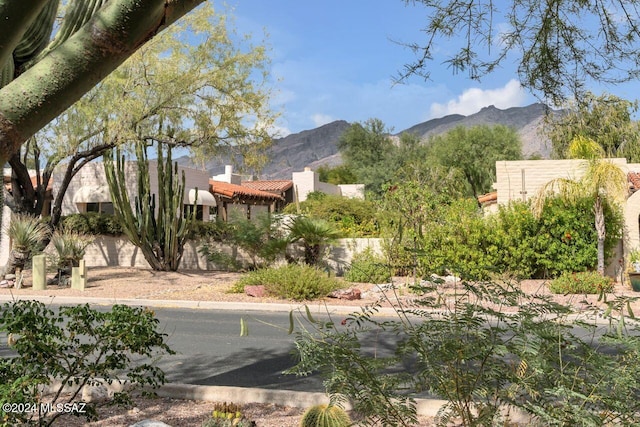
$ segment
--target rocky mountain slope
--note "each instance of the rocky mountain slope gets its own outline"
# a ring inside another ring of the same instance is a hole
[[[321,165],[337,165],[342,162],[337,149],[337,142],[344,131],[351,125],[347,121],[341,120],[275,140],[268,153],[270,161],[265,167],[260,177],[262,179],[290,179],[292,172],[301,171],[307,166],[315,168]],[[477,113],[467,116],[455,114],[417,124],[396,134],[399,135],[404,132],[412,132],[426,139],[431,136],[443,133],[457,126],[494,125],[499,124],[515,128],[521,137],[524,157],[528,157],[533,155],[548,159],[550,152],[549,143],[539,132],[544,117],[548,110],[543,104],[533,104],[526,107],[516,107],[502,110],[493,106],[485,107]],[[206,163],[205,167],[212,176],[224,172],[224,165],[232,163],[229,158],[221,156]],[[182,164],[189,164],[189,159],[184,157],[178,160]]]

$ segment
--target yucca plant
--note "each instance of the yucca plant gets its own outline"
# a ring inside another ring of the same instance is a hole
[[[56,253],[57,259],[57,263],[59,274],[63,272],[70,275],[71,268],[79,266],[79,261],[84,257],[87,246],[93,242],[93,237],[85,234],[72,231],[63,228],[63,229],[55,232],[52,237],[51,243]]]
[[[321,250],[322,246],[330,243],[340,237],[339,232],[329,223],[323,220],[311,218],[303,216],[299,216],[288,226],[289,234],[289,241],[292,243],[302,243],[304,250],[304,260],[307,265],[318,265],[321,260]]]
[[[15,215],[12,219],[7,231],[11,241],[11,250],[5,273],[14,273],[18,270],[24,269],[25,264],[33,252],[41,250],[42,243],[49,235],[49,227],[34,217],[23,215]]]

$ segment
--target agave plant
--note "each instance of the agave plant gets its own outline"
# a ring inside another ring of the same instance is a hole
[[[322,246],[330,243],[341,236],[339,233],[331,224],[323,220],[311,218],[303,216],[299,216],[288,226],[289,232],[289,241],[292,243],[302,243],[304,250],[304,260],[306,264],[313,265],[318,265],[321,260],[321,250]]]
[[[15,215],[12,219],[7,231],[11,241],[11,250],[5,273],[14,273],[18,270],[22,270],[32,253],[41,250],[43,241],[45,241],[49,234],[49,229],[47,225],[36,218],[31,216],[21,215]]]

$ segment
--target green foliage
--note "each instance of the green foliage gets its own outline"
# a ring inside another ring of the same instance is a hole
[[[378,119],[370,119],[362,123],[357,123],[350,126],[341,136],[337,145],[344,161],[345,167],[352,171],[358,181],[365,184],[365,190],[376,195],[381,194],[384,184],[388,183],[393,171],[393,166],[386,160],[388,155],[393,149],[393,143],[383,122]]]
[[[202,427],[250,427],[255,426],[255,423],[248,419],[242,414],[240,406],[236,404],[223,402],[225,403],[216,403],[211,418],[203,423]]]
[[[218,242],[230,243],[243,249],[251,258],[253,268],[258,268],[266,263],[270,263],[285,255],[288,241],[280,224],[280,218],[267,214],[251,220],[244,218],[234,218],[229,222],[220,222],[212,229],[213,233],[200,247],[199,252],[206,256],[209,261],[234,270],[239,269],[240,265],[235,259],[219,251],[216,247]]]
[[[139,248],[152,269],[162,271],[176,271],[182,258],[183,248],[189,232],[189,224],[195,219],[195,208],[185,218],[182,214],[184,207],[185,174],[178,178],[178,164],[172,162],[171,147],[166,149],[166,161],[164,151],[161,145],[157,144],[157,194],[151,194],[149,163],[145,144],[136,143],[137,170],[137,194],[134,199],[135,211],[132,207],[128,193],[125,171],[126,163],[119,149],[116,150],[116,165],[114,165],[113,152],[110,151],[104,155],[104,164],[106,176],[116,216],[122,225],[124,232],[132,244]]]
[[[320,181],[335,185],[344,184],[354,184],[358,183],[357,177],[348,165],[339,165],[332,167],[324,166],[320,166],[316,171],[318,174]]]
[[[60,219],[60,227],[72,232],[95,235],[107,235],[118,236],[123,234],[122,226],[115,215],[95,212],[88,212],[86,213],[78,213],[68,215]]]
[[[340,322],[343,326],[305,316],[310,327],[298,332],[296,344],[300,362],[291,372],[301,375],[319,371],[324,376],[327,390],[334,399],[349,399],[368,425],[407,426],[416,424],[415,403],[407,396],[424,391],[448,401],[437,416],[438,425],[489,426],[510,424],[502,410],[506,404],[522,409],[533,417],[533,424],[560,426],[577,425],[634,425],[640,405],[640,343],[637,338],[640,324],[626,308],[633,299],[622,297],[607,301],[606,322],[598,321],[601,312],[598,307],[576,314],[570,307],[553,302],[549,297],[523,294],[517,282],[457,282],[453,290],[434,280],[415,286],[416,306],[397,310],[397,319],[376,319],[377,306],[353,313]],[[399,337],[388,353],[363,350],[373,335]]]
[[[323,220],[302,216],[298,216],[287,226],[289,234],[288,237],[290,243],[301,243],[304,250],[304,262],[309,265],[316,266],[320,264],[322,260],[322,255],[321,250],[324,246],[329,244],[340,236],[339,232],[329,223]]]
[[[626,100],[610,94],[603,94],[598,96],[588,91],[579,102],[573,102],[564,109],[562,114],[548,115],[545,131],[551,140],[554,158],[566,158],[569,143],[579,136],[594,140],[600,145],[606,157],[625,157],[630,162],[636,162],[640,160],[640,135],[638,124],[633,118],[638,109],[638,102]]]
[[[328,276],[327,273],[317,268],[307,265],[289,264],[285,266],[261,269],[250,272],[236,283],[233,288],[233,292],[243,292],[245,286],[264,285],[267,293],[276,297],[297,300],[311,300],[324,297],[333,291],[341,287],[340,282],[334,278]]]
[[[103,379],[106,384],[127,381],[130,387],[115,394],[111,404],[130,403],[129,394],[141,388],[155,388],[164,383],[164,373],[152,362],[160,355],[173,352],[164,342],[166,335],[157,331],[158,321],[150,310],[115,304],[110,311],[104,312],[91,309],[88,304],[69,307],[64,306],[55,311],[36,301],[19,301],[4,304],[0,316],[0,329],[9,336],[13,349],[19,357],[3,357],[0,362],[0,403],[70,403],[79,400],[78,395],[84,385],[98,385]],[[33,412],[0,412],[1,422],[5,425],[51,425],[63,412],[45,414]],[[51,384],[53,378],[61,380],[60,388],[55,390],[51,401],[41,394],[40,387]],[[74,414],[95,420],[97,403],[92,402],[83,407],[87,412]],[[71,386],[71,393],[62,393],[62,386]]]
[[[22,252],[30,252],[38,249],[49,234],[49,228],[35,217],[15,215],[11,219],[7,233],[11,241],[13,249]]]
[[[333,405],[317,405],[307,409],[304,414],[299,427],[348,427],[352,425],[352,422],[348,414],[340,407]]]
[[[51,239],[51,244],[55,250],[55,263],[59,269],[66,269],[71,271],[71,268],[79,266],[79,262],[84,256],[86,247],[93,242],[94,237],[81,233],[63,229],[55,231]]]
[[[391,278],[391,269],[382,257],[375,255],[369,246],[363,251],[353,256],[351,263],[344,275],[344,280],[351,282],[359,282],[379,284],[389,282]]]
[[[338,231],[341,237],[377,237],[379,234],[379,229],[378,222],[376,218],[376,204],[372,201],[326,194],[315,192],[309,194],[306,200],[299,204],[301,213],[308,217],[325,221],[333,225]],[[283,209],[285,214],[298,214],[296,204],[290,204]]]
[[[459,126],[444,134],[433,137],[430,141],[429,152],[430,164],[437,164],[447,168],[455,168],[460,170],[468,189],[467,196],[476,198],[482,194],[491,191],[496,176],[495,163],[500,160],[518,160],[522,158],[521,145],[517,132],[510,128],[500,125],[492,126],[481,125],[470,128]]]
[[[611,292],[613,289],[613,283],[612,279],[608,277],[604,277],[598,273],[593,271],[588,271],[584,272],[572,273],[565,272],[550,282],[548,286],[551,292],[557,294],[598,294]]]

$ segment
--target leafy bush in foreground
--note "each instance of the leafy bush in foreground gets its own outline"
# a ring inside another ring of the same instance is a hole
[[[436,418],[439,425],[487,426],[511,424],[504,405],[521,409],[531,416],[529,425],[539,426],[610,425],[636,426],[640,407],[640,323],[628,309],[632,298],[620,297],[605,302],[604,324],[599,309],[575,312],[570,307],[555,303],[550,297],[523,294],[518,283],[463,282],[456,285],[455,296],[440,283],[425,283],[416,289],[421,296],[414,307],[397,309],[397,319],[376,318],[377,306],[349,315],[338,324],[306,315],[309,327],[299,332],[296,343],[300,363],[289,372],[301,375],[320,371],[325,377],[325,384],[333,399],[349,399],[368,425],[411,426],[417,424],[416,405],[411,396],[426,391],[447,401]],[[378,348],[367,350],[371,337],[399,337],[386,343],[389,348],[385,354]]]
[[[152,363],[154,359],[164,354],[174,352],[163,342],[166,335],[157,331],[158,321],[150,310],[115,304],[110,312],[100,312],[85,305],[61,307],[55,312],[38,301],[17,301],[3,305],[0,317],[0,330],[7,334],[9,343],[18,357],[2,357],[0,361],[0,425],[52,425],[64,412],[42,413],[40,403],[69,404],[79,401],[83,385],[98,385],[102,379],[108,384],[125,380],[129,386],[122,391],[115,393],[109,404],[129,404],[132,390],[150,386],[154,388],[164,383],[164,372]],[[78,410],[74,415],[85,417],[90,420],[96,417],[96,401],[77,406]],[[13,411],[6,412],[1,404],[22,403],[36,404],[36,412]],[[61,384],[51,397],[41,395],[41,387],[50,385],[53,379],[61,380]],[[71,386],[71,393],[61,393],[65,385]]]
[[[331,292],[340,288],[340,282],[334,278],[328,276],[326,272],[308,265],[302,265],[291,264],[280,267],[260,269],[249,273],[234,285],[233,291],[238,292],[243,292],[245,286],[259,285],[263,285],[268,293],[276,297],[297,300],[310,300],[321,297],[325,297]]]

